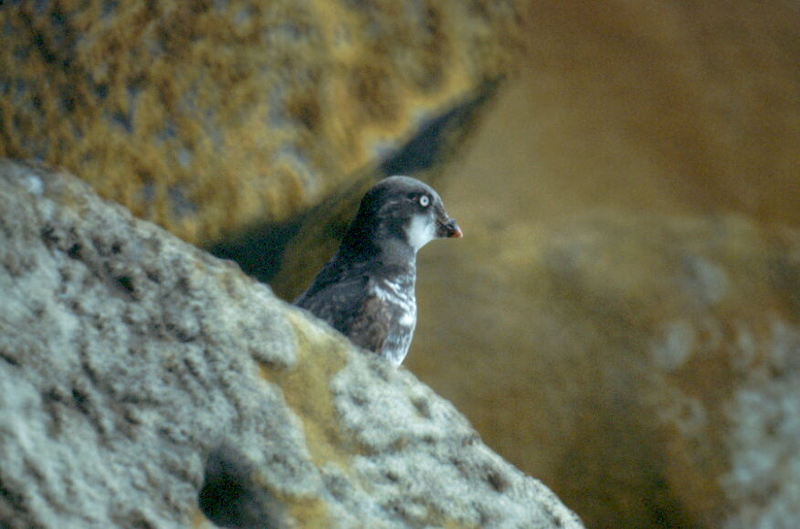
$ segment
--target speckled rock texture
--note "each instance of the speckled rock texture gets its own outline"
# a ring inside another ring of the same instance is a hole
[[[259,223],[282,220],[321,199],[361,168],[381,162],[427,122],[474,93],[485,81],[499,77],[520,48],[529,8],[520,0],[398,2],[389,0],[363,2],[293,0],[264,2],[249,0],[132,2],[47,0],[34,2],[10,2],[0,12],[0,155],[23,159],[35,157],[72,170],[90,183],[101,195],[126,205],[135,215],[157,222],[191,243],[210,243]]]
[[[582,528],[580,521],[546,488],[490,452],[460,413],[407,372],[354,349],[341,335],[273,296],[268,288],[243,275],[234,264],[216,259],[95,195],[84,181],[40,167],[0,161],[0,392],[0,526],[10,529],[120,527],[344,528],[348,527],[447,528]]]

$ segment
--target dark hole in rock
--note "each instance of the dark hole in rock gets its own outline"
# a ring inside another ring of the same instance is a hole
[[[89,408],[89,395],[84,391],[78,388],[72,388],[72,395],[74,403],[79,410],[83,413],[87,415],[91,415],[91,412]]]
[[[161,284],[161,277],[158,271],[152,270],[146,270],[145,273],[146,273],[146,277],[151,281],[157,284]]]
[[[78,243],[73,243],[75,244],[71,245],[67,252],[68,256],[73,259],[80,259],[81,255],[82,246]]]
[[[420,416],[427,419],[431,419],[432,415],[429,402],[426,399],[417,397],[410,400]]]
[[[500,493],[504,492],[508,488],[510,484],[507,477],[502,474],[499,470],[490,470],[487,474],[486,478],[491,487],[496,491]]]
[[[132,277],[127,276],[119,276],[115,278],[117,282],[126,292],[130,294],[134,294],[135,290]]]
[[[0,359],[8,363],[13,366],[19,366],[21,365],[18,359],[10,352],[4,350],[0,350]]]
[[[284,507],[270,492],[254,480],[255,469],[241,452],[229,445],[223,445],[210,453],[207,460],[203,483],[198,498],[199,507],[205,516],[218,526],[239,529],[278,529],[286,527],[284,520]]]

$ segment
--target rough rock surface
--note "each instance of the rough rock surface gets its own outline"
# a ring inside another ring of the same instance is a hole
[[[519,48],[528,11],[525,1],[505,0],[397,2],[393,0],[363,2],[290,0],[263,2],[250,0],[133,2],[48,0],[35,2],[11,2],[0,13],[0,154],[16,158],[36,157],[73,170],[104,196],[124,204],[138,216],[156,221],[190,242],[211,242],[260,222],[280,220],[316,202],[356,170],[386,158],[426,122],[444,112],[505,71],[509,59]]]
[[[42,168],[2,161],[0,172],[0,402],[0,526],[10,529],[116,527],[436,527],[581,528],[579,520],[544,486],[510,466],[486,447],[462,416],[406,371],[354,350],[343,337],[272,296],[268,288],[244,276],[235,265],[217,260],[96,196],[82,180]]]

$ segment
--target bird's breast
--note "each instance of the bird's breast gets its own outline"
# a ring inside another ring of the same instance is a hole
[[[375,294],[383,301],[395,305],[403,312],[402,316],[406,318],[413,316],[413,321],[406,321],[406,323],[413,323],[416,319],[416,304],[413,281],[398,281],[384,280],[376,282],[375,289]]]
[[[417,318],[417,312],[413,279],[410,280],[385,280],[376,282],[374,289],[375,294],[381,301],[391,315],[391,322],[382,351],[383,355],[398,365],[406,355],[412,340]]]

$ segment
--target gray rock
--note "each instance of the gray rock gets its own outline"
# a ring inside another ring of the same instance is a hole
[[[581,522],[546,488],[490,452],[461,414],[408,373],[356,351],[342,336],[274,297],[268,288],[243,275],[236,266],[217,260],[146,222],[135,220],[124,208],[100,200],[87,185],[71,176],[32,165],[0,160],[0,524],[3,528],[182,527],[388,527],[581,528]]]

